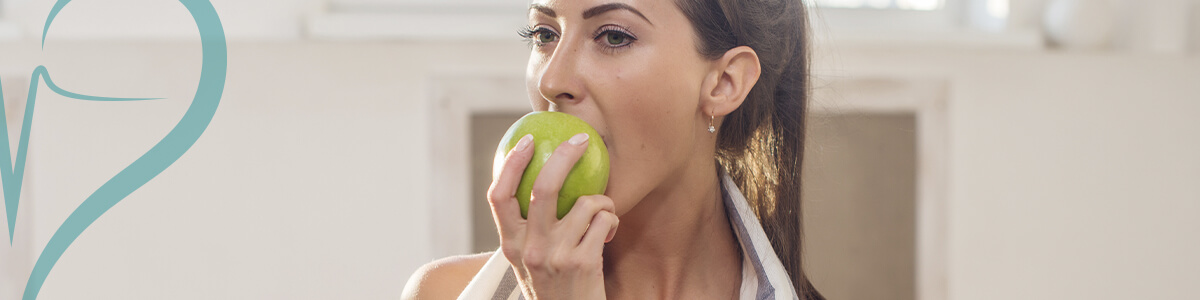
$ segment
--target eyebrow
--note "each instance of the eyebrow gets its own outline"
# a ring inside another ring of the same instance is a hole
[[[546,6],[538,4],[532,4],[530,7],[531,10],[535,10],[539,12],[552,18],[556,18],[557,16],[556,12],[552,9]]]
[[[654,25],[645,15],[633,7],[623,3],[608,3],[590,8],[583,12],[582,16],[585,20],[614,10],[626,10],[633,13],[652,25]],[[530,8],[550,17],[553,18],[557,17],[556,11],[546,6],[538,4],[532,4]]]

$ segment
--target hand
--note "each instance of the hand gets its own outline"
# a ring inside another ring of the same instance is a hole
[[[527,299],[605,299],[602,252],[605,243],[611,241],[619,223],[612,200],[604,195],[581,196],[561,221],[556,218],[557,198],[566,176],[585,151],[588,137],[582,133],[559,145],[545,164],[535,180],[526,219],[522,219],[515,192],[525,169],[533,155],[532,136],[524,136],[497,167],[501,169],[489,189],[488,198],[499,230],[502,252],[514,267],[522,292]]]

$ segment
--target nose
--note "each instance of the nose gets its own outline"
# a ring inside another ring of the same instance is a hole
[[[539,91],[543,99],[556,106],[563,106],[580,102],[587,97],[583,78],[578,69],[578,51],[560,42],[559,46],[552,54],[549,59],[545,61],[541,67],[541,72],[538,84]]]

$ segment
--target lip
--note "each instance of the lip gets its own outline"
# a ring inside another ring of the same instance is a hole
[[[604,134],[600,134],[601,139],[602,141],[608,149],[611,154],[612,147],[612,144],[610,139]]]

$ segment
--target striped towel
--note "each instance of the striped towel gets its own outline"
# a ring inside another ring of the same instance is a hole
[[[791,283],[790,277],[776,255],[764,231],[746,200],[731,178],[722,170],[722,193],[729,220],[733,225],[743,253],[743,275],[739,298],[744,300],[799,299]],[[496,251],[468,285],[458,299],[463,300],[504,300],[525,299],[520,290],[511,265],[500,251]]]

